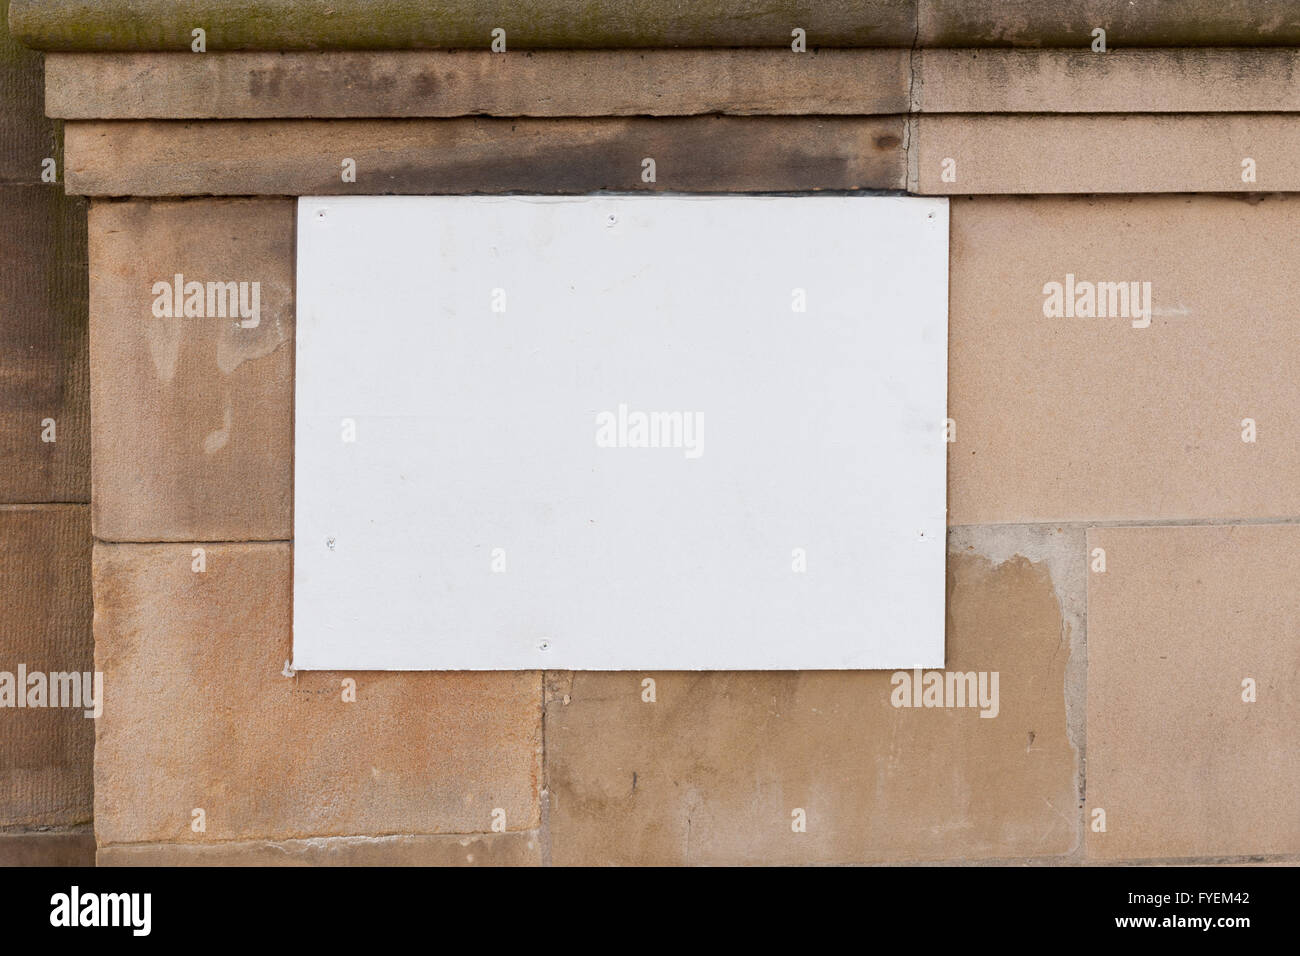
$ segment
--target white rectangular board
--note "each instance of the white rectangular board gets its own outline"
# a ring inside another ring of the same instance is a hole
[[[293,665],[300,669],[492,670],[497,669],[901,669],[944,665],[948,200],[878,196],[660,196],[301,198],[298,214]]]

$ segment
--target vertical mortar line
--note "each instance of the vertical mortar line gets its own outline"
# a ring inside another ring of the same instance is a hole
[[[911,46],[908,53],[908,94],[907,111],[904,118],[903,143],[905,164],[904,190],[909,193],[916,193],[919,182],[917,153],[915,146],[919,133],[919,103],[920,93],[917,68],[919,36],[920,8],[921,0],[914,2],[914,33]]]
[[[538,836],[541,862],[542,867],[551,867],[550,799],[549,794],[549,771],[546,742],[547,728],[547,670],[541,670],[541,712],[540,717],[541,739],[541,775],[539,801],[540,819],[540,828]]]
[[[1090,526],[1085,525],[1082,531],[1083,565],[1083,576],[1079,625],[1081,630],[1077,644],[1081,659],[1078,663],[1079,687],[1076,693],[1080,699],[1075,707],[1076,717],[1076,736],[1078,759],[1076,774],[1076,783],[1078,807],[1078,824],[1077,847],[1073,855],[1080,864],[1086,863],[1087,857],[1086,846],[1088,827],[1088,814],[1086,793],[1087,767],[1088,683],[1088,623],[1090,576],[1088,537]]]

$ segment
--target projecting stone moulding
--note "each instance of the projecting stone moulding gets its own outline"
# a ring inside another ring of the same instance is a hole
[[[74,194],[98,196],[432,194],[523,192],[557,194],[611,191],[706,192],[773,192],[815,190],[902,189],[905,183],[903,117],[738,117],[700,116],[665,118],[544,119],[462,118],[443,120],[299,120],[271,123],[250,121],[176,122],[83,122],[67,124],[67,189]],[[355,178],[343,179],[343,158],[355,161]],[[645,157],[654,158],[656,178],[643,177]]]
[[[1095,29],[1103,28],[1114,46],[1247,46],[1300,44],[1300,0],[1277,0],[1269,5],[1268,24],[1262,25],[1257,3],[1245,1],[1134,4],[1129,0],[1030,2],[1023,0],[831,0],[814,4],[800,0],[699,0],[695,3],[666,5],[649,0],[605,4],[582,0],[456,0],[434,6],[417,0],[368,0],[344,5],[330,0],[243,0],[234,3],[216,0],[12,0],[10,29],[20,41],[43,50],[189,50],[197,28],[203,30],[206,50],[246,50],[487,48],[496,40],[508,49],[589,49],[631,47],[791,47],[793,31],[802,30],[808,47],[1088,47]]]
[[[487,50],[451,51],[420,50],[271,53],[53,53],[46,56],[46,113],[63,119],[319,119],[487,116],[516,117],[683,116],[707,114],[813,116],[925,113],[1137,113],[1294,112],[1300,109],[1300,91],[1292,79],[1300,70],[1300,49],[1239,49],[1115,50],[1101,56],[1085,48],[1069,50],[988,50],[824,49],[797,56],[778,49],[545,51],[501,58]]]

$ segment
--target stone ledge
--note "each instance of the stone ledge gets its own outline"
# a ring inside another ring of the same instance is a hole
[[[824,50],[797,57],[779,50],[652,50],[546,51],[503,57],[484,51],[363,51],[272,53],[54,53],[46,61],[46,112],[65,119],[357,119],[483,116],[553,117],[741,115],[835,116],[925,113],[1187,113],[1300,111],[1300,50],[1236,49],[1119,50],[1101,56],[1085,50],[867,50]]]
[[[907,50],[828,50],[801,56],[770,50],[651,50],[643,51],[551,51],[504,57],[485,51],[435,51],[252,53],[216,53],[201,57],[186,53],[51,54],[47,59],[46,108],[51,116],[75,119],[332,118],[449,117],[481,115],[559,117],[708,114],[869,115],[907,112],[911,69]]]
[[[100,196],[425,194],[500,193],[582,194],[595,191],[738,192],[880,189],[902,189],[905,180],[902,117],[701,117],[666,118],[365,120],[74,122],[66,126],[69,192]],[[341,162],[355,159],[356,182],[342,182]],[[643,158],[655,159],[656,181],[643,181]]]
[[[505,29],[508,49],[586,49],[666,47],[790,47],[792,28],[805,29],[809,47],[1088,47],[1093,28],[1103,27],[1113,47],[1294,45],[1300,42],[1300,0],[1275,0],[1265,12],[1249,0],[1133,4],[1130,0],[1054,0],[829,0],[815,5],[793,0],[700,0],[691,4],[662,5],[649,0],[597,3],[586,0],[455,0],[432,7],[417,0],[361,0],[347,5],[320,0],[12,0],[9,25],[17,39],[40,50],[190,50],[192,29],[205,29],[207,50],[406,49],[488,48],[493,28]]]

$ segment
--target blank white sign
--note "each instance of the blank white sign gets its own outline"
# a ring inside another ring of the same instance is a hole
[[[301,669],[836,669],[940,667],[944,664],[948,200],[881,196],[699,197],[657,196],[301,198],[298,218],[294,604],[294,666]]]

